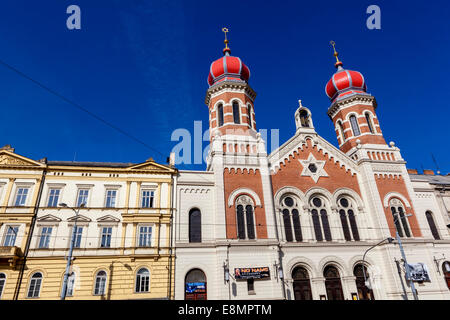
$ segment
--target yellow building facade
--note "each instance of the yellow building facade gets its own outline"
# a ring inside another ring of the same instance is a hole
[[[65,299],[173,299],[173,283],[174,261],[171,243],[171,230],[173,210],[172,190],[176,171],[172,166],[158,164],[151,159],[139,164],[125,163],[75,162],[32,160],[15,153],[13,148],[7,146],[0,150],[0,299],[60,299],[71,241],[73,240],[73,253]]]

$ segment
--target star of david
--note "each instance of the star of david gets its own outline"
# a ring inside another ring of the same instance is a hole
[[[318,160],[310,153],[308,158],[305,160],[299,160],[299,161],[303,167],[303,169],[301,173],[301,176],[310,176],[314,181],[316,184],[320,177],[328,177],[328,175],[324,169],[324,166],[326,161],[324,160]]]

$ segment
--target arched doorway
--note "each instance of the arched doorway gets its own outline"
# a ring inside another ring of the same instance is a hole
[[[309,275],[306,269],[302,267],[299,266],[294,269],[292,273],[293,284],[294,298],[296,300],[312,300],[312,295],[310,282]]]
[[[442,264],[443,271],[448,288],[450,289],[450,263],[449,261],[447,261]]]
[[[358,299],[361,300],[375,300],[374,295],[372,290],[368,288],[365,284],[364,277],[364,273],[362,272],[365,272],[366,279],[369,279],[369,275],[368,272],[367,267],[362,265],[363,264],[359,264],[355,266],[354,271],[354,275],[356,278],[356,284],[358,295]]]
[[[199,269],[192,269],[186,274],[185,281],[185,300],[207,300],[207,286],[206,277],[203,271]]]
[[[325,283],[327,296],[328,300],[344,300],[344,298],[341,281],[339,272],[337,268],[331,265],[325,268],[324,271]]]

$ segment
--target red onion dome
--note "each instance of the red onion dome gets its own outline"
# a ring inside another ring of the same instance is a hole
[[[346,70],[342,68],[342,62],[337,63],[338,70],[331,78],[328,82],[325,88],[326,93],[332,102],[338,98],[342,98],[348,95],[355,93],[360,93],[365,94],[367,89],[366,85],[365,80],[362,74],[358,71]]]
[[[210,70],[208,77],[208,81],[209,87],[217,83],[224,81],[230,81],[247,82],[250,76],[250,72],[249,68],[245,65],[239,57],[229,56],[230,50],[229,48],[224,48],[224,56],[211,63]]]

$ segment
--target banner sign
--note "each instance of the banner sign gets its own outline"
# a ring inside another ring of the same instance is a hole
[[[418,263],[414,264],[408,264],[410,269],[411,276],[410,280],[422,282],[423,281],[430,281],[429,273],[428,270],[427,266],[423,263]]]
[[[270,278],[270,274],[269,267],[259,267],[255,268],[235,268],[234,271],[235,278],[236,280],[243,279],[257,279]]]
[[[186,283],[186,293],[205,293],[206,291],[206,283],[202,282],[195,282],[193,283]]]

